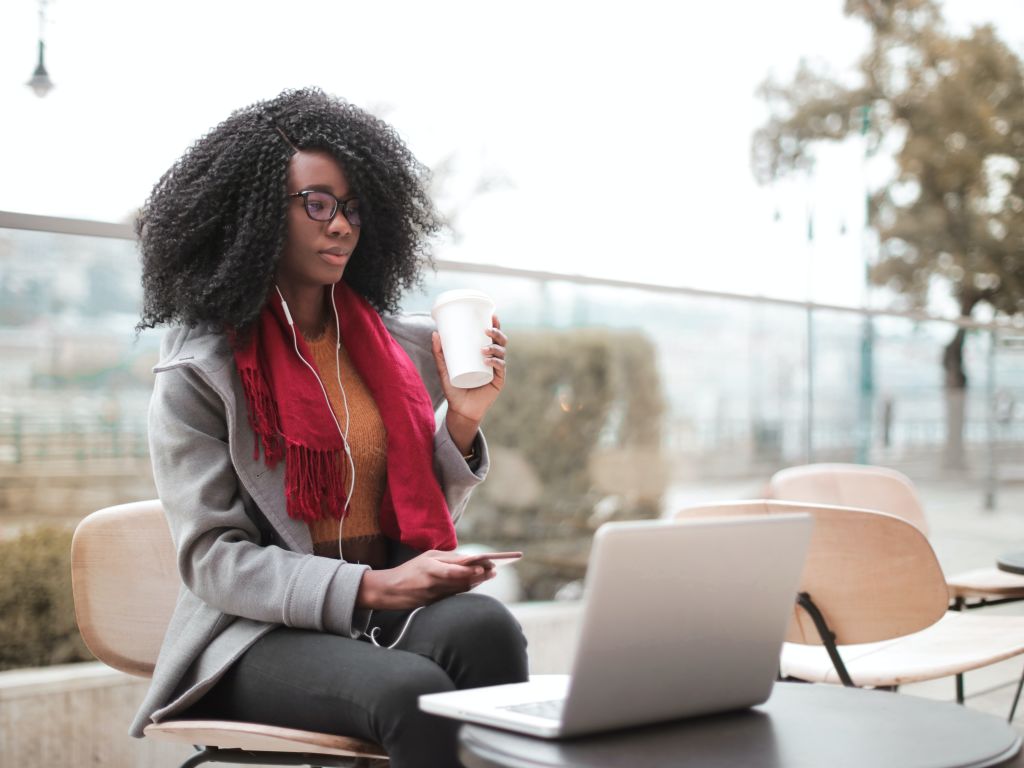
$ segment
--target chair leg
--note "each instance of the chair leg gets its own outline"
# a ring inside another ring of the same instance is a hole
[[[956,700],[958,704],[964,704],[964,688],[963,673],[956,673]]]
[[[1024,686],[1024,672],[1022,672],[1012,704],[1008,719],[1008,722],[1012,722],[1014,718],[1017,706],[1021,695],[1022,689]]]
[[[181,764],[180,768],[193,768],[203,763],[213,761],[217,759],[217,749],[204,748],[196,754],[187,759],[184,763]]]

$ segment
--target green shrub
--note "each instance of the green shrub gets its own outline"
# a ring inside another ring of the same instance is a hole
[[[509,354],[509,382],[483,424],[493,459],[490,477],[474,495],[471,511],[460,524],[460,538],[502,548],[524,549],[526,556],[516,567],[529,599],[549,599],[561,585],[582,577],[594,529],[607,520],[657,517],[667,477],[661,451],[662,419],[665,409],[653,344],[641,332],[591,329],[516,331]]]
[[[15,538],[0,542],[0,670],[22,667],[41,666],[92,659],[79,634],[75,620],[71,583],[70,563],[71,531],[52,527],[39,527],[26,532]]]

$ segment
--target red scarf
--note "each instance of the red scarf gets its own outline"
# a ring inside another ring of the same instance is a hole
[[[290,517],[308,522],[330,516],[340,520],[345,502],[347,485],[343,443],[319,382],[296,355],[292,335],[279,296],[273,292],[244,345],[236,345],[234,354],[246,397],[250,424],[258,438],[253,459],[258,460],[261,444],[266,465],[271,468],[284,457],[286,505]],[[422,551],[429,549],[452,550],[457,544],[453,523],[433,468],[434,409],[421,377],[407,354],[388,332],[376,311],[343,281],[334,287],[333,295],[349,357],[374,398],[387,432],[387,486],[380,511],[380,528],[386,536]],[[313,366],[313,358],[300,333],[296,339],[302,357]]]

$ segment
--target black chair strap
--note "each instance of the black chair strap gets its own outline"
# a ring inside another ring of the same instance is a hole
[[[843,685],[847,687],[855,687],[855,686],[837,649],[835,633],[829,627],[824,617],[807,592],[799,592],[797,598],[797,603],[811,618],[833,665]]]

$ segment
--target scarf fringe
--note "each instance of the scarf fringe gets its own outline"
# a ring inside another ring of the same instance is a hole
[[[253,460],[258,460],[262,445],[266,465],[272,469],[285,455],[283,442],[278,425],[279,419],[276,404],[260,372],[256,369],[246,368],[239,370],[248,406],[247,410],[249,423],[257,438],[254,448]]]
[[[341,451],[315,449],[288,441],[286,450],[285,477],[286,502],[289,515],[308,524],[328,516],[341,520],[346,498],[345,485],[347,470]]]

